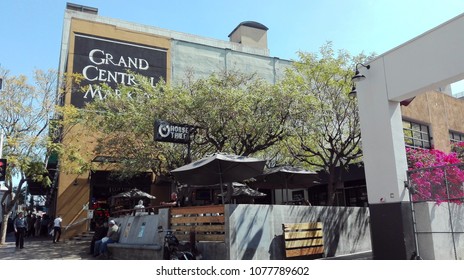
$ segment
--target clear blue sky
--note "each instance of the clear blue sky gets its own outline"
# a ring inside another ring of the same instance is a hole
[[[77,0],[72,1],[52,0],[0,0],[0,65],[4,68],[9,69],[13,75],[23,74],[30,76],[35,69],[56,69],[58,65],[64,11],[67,2],[98,8],[99,15],[227,41],[229,33],[242,21],[257,21],[268,27],[268,45],[271,56],[287,59],[297,59],[296,51],[316,52],[326,41],[332,41],[335,49],[344,49],[355,55],[362,52],[381,54],[411,39],[464,12],[464,0],[452,0],[428,1],[422,0],[277,0],[236,0],[232,1],[210,0]]]

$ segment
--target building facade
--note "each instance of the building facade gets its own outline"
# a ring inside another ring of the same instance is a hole
[[[245,73],[255,73],[272,84],[282,77],[286,68],[291,65],[291,61],[270,56],[267,44],[267,27],[257,22],[249,21],[240,23],[229,35],[229,41],[218,40],[99,16],[97,9],[68,3],[64,17],[59,69],[60,73],[79,73],[83,78],[82,86],[87,86],[84,93],[76,91],[66,92],[63,103],[81,108],[94,99],[104,98],[105,93],[99,86],[102,82],[115,87],[119,82],[129,86],[133,81],[127,70],[146,76],[155,84],[160,78],[172,84],[180,82],[189,75],[199,78],[204,78],[215,72],[238,70]],[[59,172],[54,180],[56,187],[53,196],[55,204],[51,212],[63,215],[63,225],[73,225],[66,234],[70,236],[81,231],[86,224],[79,225],[79,221],[85,220],[93,208],[93,215],[106,215],[106,201],[108,197],[126,190],[135,185],[142,190],[153,194],[161,200],[168,200],[170,188],[154,188],[154,179],[151,174],[143,174],[131,181],[121,182],[110,179],[108,170],[102,169],[86,174],[78,175]],[[83,148],[92,146],[92,139],[87,139],[88,143],[83,142]],[[88,161],[98,161],[98,155],[93,155]],[[58,162],[50,168],[59,169]]]
[[[230,41],[218,40],[100,16],[97,9],[72,4],[68,4],[65,10],[59,66],[60,73],[80,73],[84,78],[83,85],[88,85],[88,89],[85,93],[67,92],[63,103],[81,107],[96,98],[104,98],[104,92],[97,86],[103,82],[113,85],[121,82],[129,86],[132,81],[126,70],[139,73],[150,78],[154,84],[161,78],[173,84],[180,82],[188,75],[192,75],[196,78],[204,78],[214,72],[238,70],[245,73],[255,73],[269,82],[274,83],[283,77],[285,69],[291,65],[291,61],[270,56],[267,41],[267,27],[259,23],[251,21],[240,23],[228,36]],[[154,179],[151,174],[144,174],[130,182],[120,182],[112,180],[108,176],[109,171],[103,169],[87,174],[78,175],[59,172],[55,178],[54,205],[51,212],[62,214],[65,225],[77,224],[66,233],[70,235],[81,232],[85,224],[79,226],[79,221],[87,218],[88,210],[95,204],[103,210],[99,214],[105,215],[105,202],[108,197],[126,190],[135,184],[142,190],[153,194],[163,200],[169,198],[170,186],[163,188],[154,188]],[[402,106],[405,141],[407,146],[426,148],[432,147],[449,152],[451,148],[450,141],[461,141],[464,137],[464,125],[462,121],[464,112],[463,101],[443,92],[432,91],[414,98],[407,106]],[[338,191],[337,199],[338,205],[355,206],[367,206],[367,190],[362,166],[356,166],[346,176],[344,187]],[[301,197],[308,198],[313,205],[323,205],[326,200],[325,188],[323,184],[307,190],[291,190],[290,196],[293,200]],[[276,203],[270,192],[263,203]],[[94,155],[89,161],[97,161],[98,155]],[[59,169],[56,163],[51,168]]]

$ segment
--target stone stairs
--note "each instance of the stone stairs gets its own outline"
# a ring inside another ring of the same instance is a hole
[[[82,233],[77,235],[70,238],[69,237],[69,242],[74,243],[90,243],[93,237],[94,233],[94,231],[85,231],[87,232],[82,232]]]

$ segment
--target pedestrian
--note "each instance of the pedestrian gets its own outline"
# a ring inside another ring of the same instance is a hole
[[[119,228],[116,224],[114,220],[110,220],[108,223],[109,226],[107,234],[104,238],[95,242],[94,255],[94,256],[98,258],[102,258],[107,256],[107,244],[118,242],[119,238]]]
[[[23,217],[23,213],[21,212],[19,212],[14,222],[14,228],[16,239],[16,248],[24,249],[24,237],[26,232],[27,226],[27,222],[25,218]]]
[[[30,237],[31,235],[31,229],[33,226],[32,214],[28,214],[26,217],[27,228],[26,229],[25,237]]]
[[[96,225],[93,237],[92,238],[90,246],[90,254],[93,255],[95,250],[95,242],[105,237],[108,231],[108,228],[107,223],[99,219],[96,220]]]
[[[40,236],[41,222],[42,217],[39,215],[37,215],[37,218],[34,226],[35,230],[35,236],[38,237]]]
[[[37,219],[35,214],[32,214],[30,224],[28,220],[28,229],[27,236],[30,237],[34,237],[35,235],[35,227],[36,219]]]
[[[61,235],[61,229],[62,219],[60,214],[58,214],[58,216],[54,219],[53,237],[53,243],[58,243]]]
[[[138,204],[134,207],[135,213],[134,215],[138,216],[142,215],[142,212],[144,212],[145,206],[143,204],[143,200],[139,200]]]
[[[48,227],[50,220],[48,214],[43,214],[41,221],[41,222],[40,236],[47,237],[49,233]]]

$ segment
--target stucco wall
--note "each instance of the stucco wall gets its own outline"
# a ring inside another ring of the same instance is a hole
[[[443,93],[434,91],[430,91],[424,94],[419,95],[407,106],[402,106],[401,110],[403,118],[429,125],[434,147],[442,151],[449,152],[451,148],[450,146],[449,133],[450,130],[458,132],[464,133],[464,122],[461,121],[464,119],[464,100],[453,98],[453,97]]]
[[[275,205],[242,205],[226,205],[226,212],[229,216],[228,220],[230,251],[230,259],[239,260],[274,260],[285,259],[283,249],[282,224],[319,221],[323,222],[325,254],[326,257],[337,256],[358,252],[371,251],[371,245],[368,208],[348,207],[330,207]]]
[[[420,257],[426,260],[452,260],[456,259],[460,260],[464,260],[464,206],[453,203],[443,203],[439,205],[434,202],[423,202],[414,204],[414,208],[416,217],[417,230],[417,235]]]

